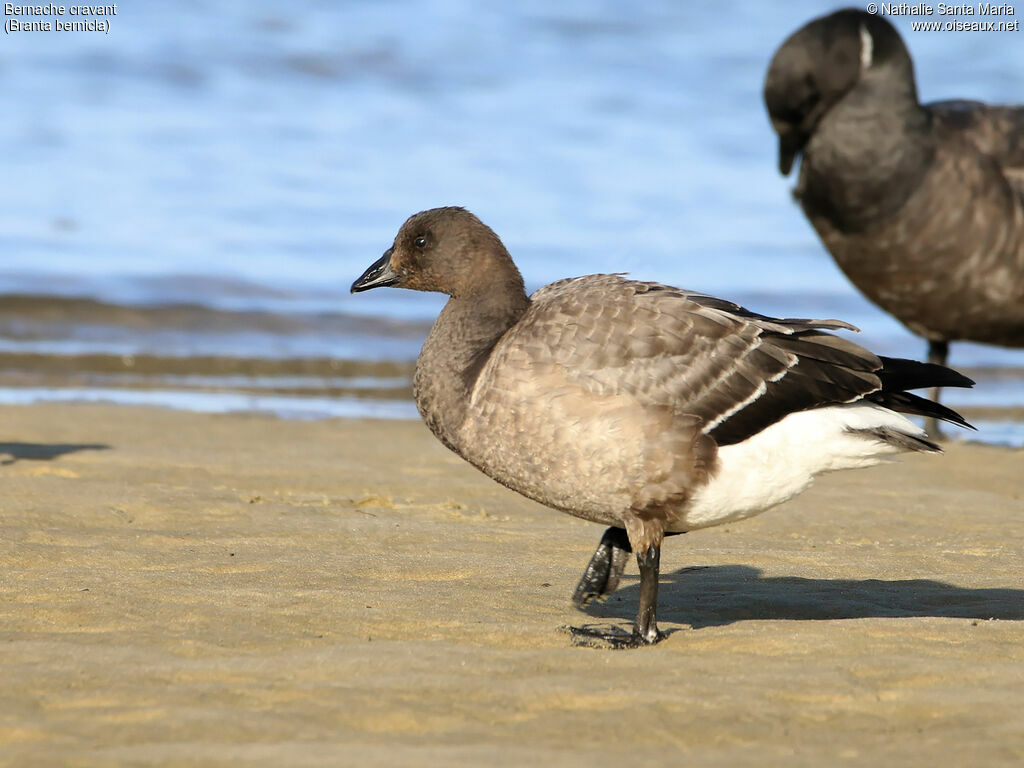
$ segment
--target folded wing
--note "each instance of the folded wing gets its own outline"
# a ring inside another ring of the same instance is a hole
[[[969,386],[969,380],[939,366],[899,361],[898,377],[890,373],[895,361],[886,361],[850,341],[826,331],[853,328],[837,320],[778,319],[762,316],[723,300],[654,283],[630,281],[616,275],[595,275],[556,282],[535,293],[527,316],[509,333],[523,360],[534,362],[540,369],[555,363],[565,371],[566,378],[588,393],[631,396],[644,405],[666,406],[701,419],[703,431],[722,445],[738,443],[793,412],[868,398],[898,410],[927,411],[930,401],[903,393],[902,389],[937,385]],[[941,419],[953,413],[941,408]]]

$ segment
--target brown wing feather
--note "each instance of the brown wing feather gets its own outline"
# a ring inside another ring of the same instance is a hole
[[[679,412],[696,415],[719,444],[737,443],[792,412],[834,403],[851,402],[881,389],[879,358],[854,343],[818,330],[851,327],[841,321],[768,318],[719,299],[658,284],[630,281],[614,275],[597,275],[551,283],[532,296],[532,307],[508,341],[532,340],[531,357],[538,365],[554,362],[565,369],[567,378],[589,393],[604,395],[628,394],[644,405],[668,406]]]

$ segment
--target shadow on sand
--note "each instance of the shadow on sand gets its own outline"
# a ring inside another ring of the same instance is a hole
[[[9,465],[21,460],[51,461],[64,455],[80,451],[91,450],[108,450],[111,446],[103,444],[60,444],[9,442],[0,442],[0,465]]]
[[[757,568],[740,565],[684,568],[672,573],[662,573],[659,594],[659,620],[687,624],[695,628],[726,625],[743,620],[828,620],[862,618],[940,617],[944,618],[1024,620],[1024,590],[1004,588],[972,589],[926,579],[886,580],[839,580],[780,577],[765,578]],[[619,589],[607,603],[589,606],[585,612],[592,616],[633,620],[639,596],[639,583],[635,582]]]

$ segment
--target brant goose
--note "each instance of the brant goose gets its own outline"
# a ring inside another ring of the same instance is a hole
[[[854,328],[838,320],[773,319],[710,296],[606,273],[550,283],[528,298],[521,275],[498,236],[465,208],[447,207],[417,213],[404,223],[390,248],[352,284],[352,293],[385,286],[446,293],[449,297],[422,348],[414,375],[414,397],[424,421],[443,444],[496,481],[549,507],[609,526],[573,598],[579,606],[614,590],[629,552],[635,552],[641,576],[639,610],[631,636],[573,629],[578,642],[626,646],[653,644],[662,638],[655,620],[662,536],[744,519],[782,503],[807,488],[819,472],[870,466],[904,451],[940,452],[903,413],[933,416],[968,427],[958,413],[906,391],[930,386],[972,386],[970,379],[939,365],[882,357],[827,331]]]
[[[848,8],[814,20],[792,34],[774,54],[765,80],[764,97],[773,128],[779,136],[779,171],[788,176],[797,155],[802,155],[795,195],[820,238],[846,276],[869,299],[929,342],[928,361],[945,365],[950,341],[966,340],[1010,347],[1024,347],[1024,107],[996,107],[974,102],[918,103],[912,61],[898,32],[884,18]]]

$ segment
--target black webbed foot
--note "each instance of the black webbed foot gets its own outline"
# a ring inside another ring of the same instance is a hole
[[[574,592],[572,599],[574,604],[581,609],[596,600],[602,601],[608,597],[617,587],[632,549],[625,530],[617,527],[610,527],[604,533]]]
[[[580,647],[586,647],[607,650],[622,650],[646,647],[656,644],[668,635],[659,631],[651,639],[647,639],[636,630],[628,633],[620,629],[601,630],[596,628],[586,627],[563,626],[561,629],[570,635],[573,645]]]

